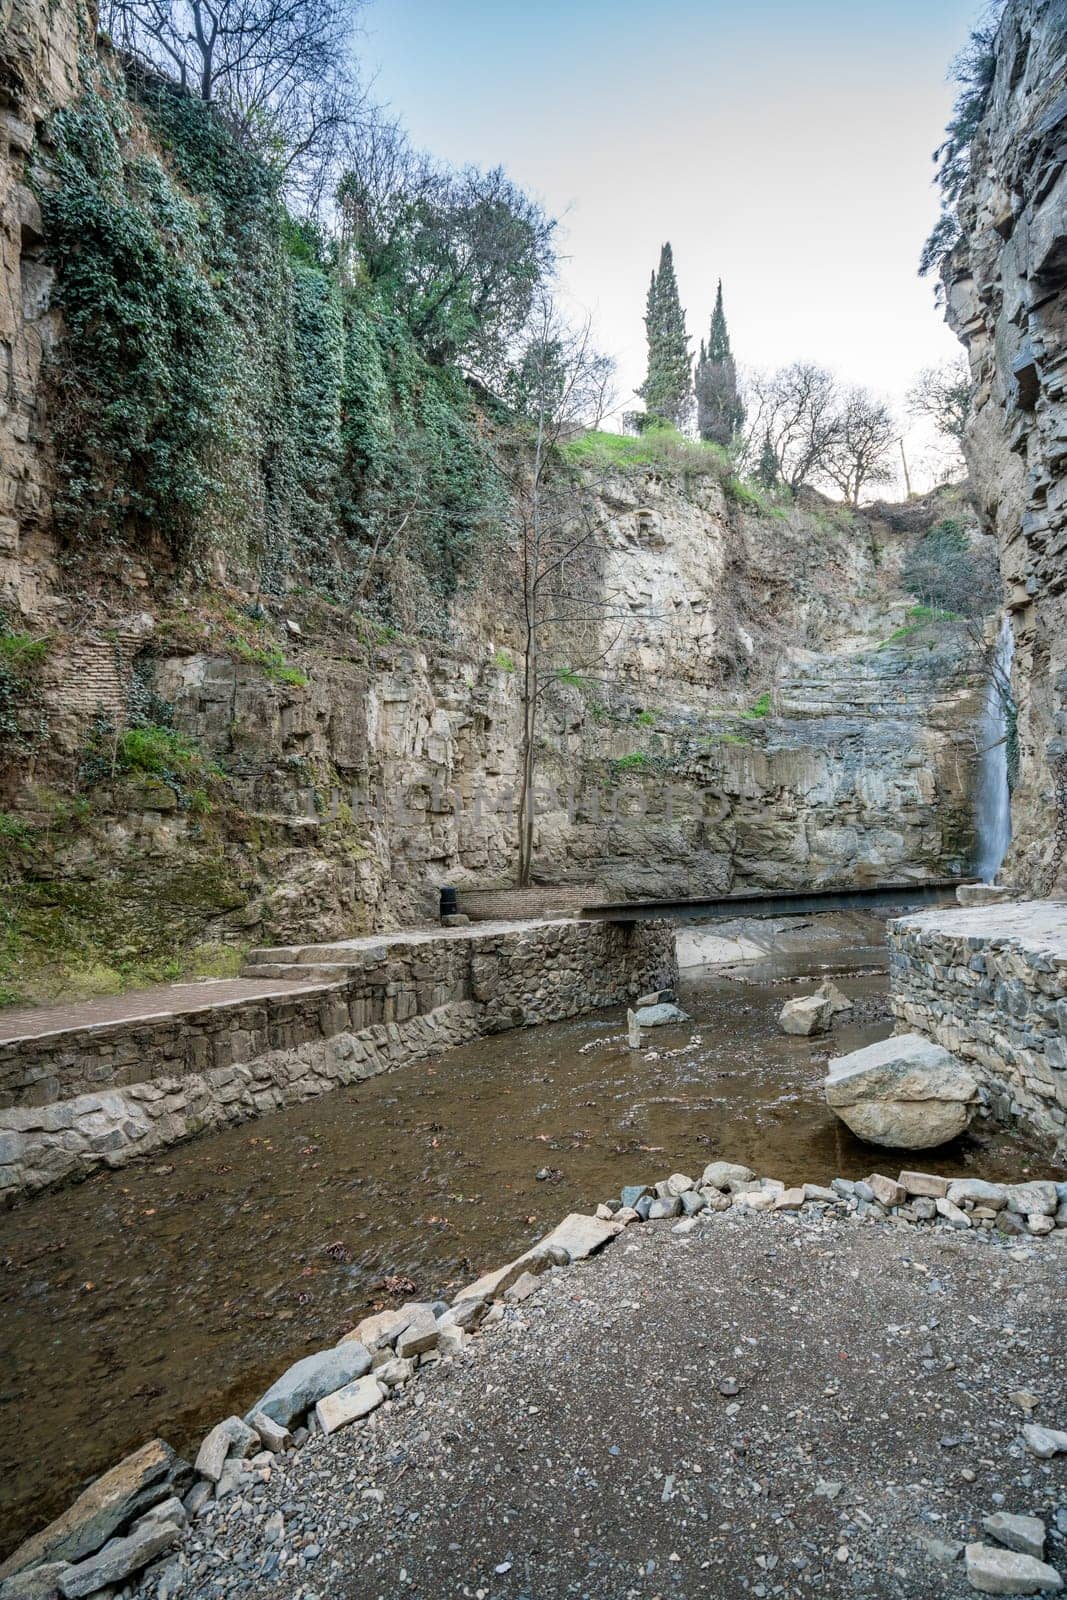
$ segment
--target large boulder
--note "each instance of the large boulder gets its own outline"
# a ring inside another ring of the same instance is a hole
[[[913,1033],[894,1037],[830,1060],[824,1091],[827,1104],[857,1136],[869,1142],[890,1148],[925,1149],[941,1145],[965,1132],[979,1099],[978,1085],[966,1067],[942,1047]]]
[[[251,1409],[246,1418],[249,1423],[255,1414],[261,1412],[274,1422],[289,1427],[323,1397],[353,1382],[368,1372],[372,1363],[371,1353],[359,1341],[350,1341],[299,1360],[289,1368]]]
[[[191,1469],[164,1441],[154,1438],[94,1481],[60,1517],[32,1536],[0,1566],[0,1579],[42,1562],[79,1562],[97,1551],[128,1522],[162,1500],[183,1492],[191,1481]]]

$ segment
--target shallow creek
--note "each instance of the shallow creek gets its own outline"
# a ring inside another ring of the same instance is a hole
[[[681,997],[694,1023],[655,1030],[642,1053],[628,1051],[618,1011],[484,1039],[438,1058],[173,1149],[161,1157],[37,1199],[0,1219],[0,1548],[4,1551],[66,1505],[85,1482],[155,1433],[188,1452],[211,1423],[250,1404],[287,1363],[339,1337],[370,1307],[440,1294],[519,1253],[571,1209],[591,1207],[627,1182],[653,1180],[677,1169],[693,1174],[720,1155],[792,1182],[897,1170],[899,1160],[860,1144],[826,1111],[819,1089],[829,1042],[785,1038],[774,1022],[784,998],[811,990],[792,960],[781,968],[764,962],[744,980],[690,970]],[[985,1132],[915,1163],[936,1171],[1009,1179],[1045,1171],[1008,1135]],[[837,981],[857,1003],[855,1019],[836,1025],[831,1049],[838,1054],[889,1034],[884,977],[865,950],[851,964],[867,967]]]

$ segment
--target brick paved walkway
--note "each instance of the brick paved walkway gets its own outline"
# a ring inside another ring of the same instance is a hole
[[[0,1010],[0,1042],[40,1037],[48,1034],[111,1024],[144,1018],[167,1017],[228,1003],[236,1003],[323,986],[321,980],[304,982],[236,978],[172,984],[124,994],[48,1006]]]

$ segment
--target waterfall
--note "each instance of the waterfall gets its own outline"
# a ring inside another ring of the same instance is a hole
[[[975,813],[976,839],[975,873],[982,882],[993,883],[1006,853],[1011,837],[1010,798],[1008,780],[1008,716],[1003,693],[1010,685],[1014,638],[1007,614],[1001,619],[978,732],[979,752]]]

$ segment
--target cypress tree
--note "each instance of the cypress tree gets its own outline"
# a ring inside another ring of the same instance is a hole
[[[648,365],[646,379],[637,392],[646,404],[645,427],[658,422],[684,428],[692,412],[691,358],[685,324],[685,315],[681,306],[670,243],[662,247],[658,271],[653,272],[647,298],[645,322],[648,346]]]
[[[698,429],[701,439],[729,447],[744,423],[744,408],[739,396],[736,369],[731,350],[723,303],[722,283],[719,279],[707,346],[702,341],[695,379],[698,414]]]
[[[756,477],[758,481],[765,489],[772,490],[777,487],[779,480],[779,465],[769,431],[765,434],[760,457],[756,470]]]

